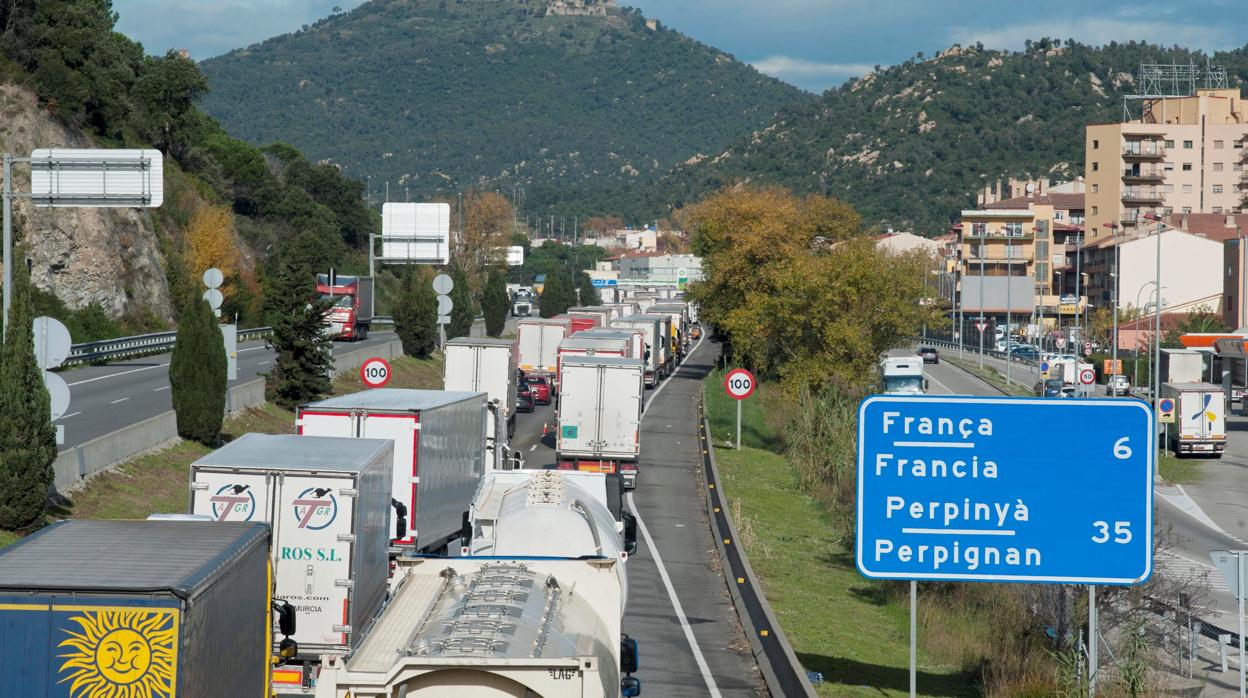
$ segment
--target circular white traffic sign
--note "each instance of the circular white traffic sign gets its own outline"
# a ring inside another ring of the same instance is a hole
[[[454,284],[452,278],[446,274],[438,274],[434,279],[432,283],[434,290],[439,294],[448,294],[453,290]]]
[[[378,388],[382,387],[388,383],[391,377],[391,368],[388,362],[384,359],[375,357],[366,360],[360,367],[360,374],[362,382],[367,386],[373,388]]]
[[[41,316],[34,319],[33,324],[34,341],[37,365],[42,369],[48,370],[61,365],[71,352],[71,339],[69,331],[64,324],[54,318],[46,316]]]
[[[50,400],[50,419],[54,421],[62,417],[68,409],[71,398],[70,390],[65,380],[60,375],[44,371],[42,375],[44,385],[48,392]]]
[[[734,369],[725,376],[724,384],[726,393],[731,397],[738,400],[743,400],[747,398],[754,392],[756,385],[755,377],[748,370],[742,369]]]
[[[203,293],[202,298],[209,303],[210,307],[214,310],[219,309],[223,303],[224,298],[222,292],[216,288],[210,288]]]
[[[453,301],[449,296],[443,295],[439,295],[436,297],[437,301],[437,310],[439,315],[449,315],[453,308]]]
[[[214,267],[208,269],[203,273],[202,280],[205,286],[210,289],[215,289],[220,287],[225,279],[220,269]]]
[[[1080,384],[1089,385],[1095,383],[1095,373],[1093,369],[1085,369],[1080,370],[1079,377]]]

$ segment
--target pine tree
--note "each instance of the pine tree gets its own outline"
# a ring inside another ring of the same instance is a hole
[[[270,345],[277,351],[273,371],[267,376],[266,398],[289,410],[323,396],[331,390],[329,374],[332,367],[331,341],[325,337],[323,319],[328,304],[316,297],[314,273],[287,253],[279,263],[279,270],[273,282],[273,299],[277,312],[272,325],[273,329]]]
[[[28,273],[24,265],[15,264],[13,273],[14,287],[11,299],[10,322],[0,352],[0,450],[0,529],[14,530],[26,528],[38,523],[43,514],[53,478],[52,464],[57,454],[55,431],[50,415],[50,399],[42,379],[42,371],[37,364],[34,351],[32,298]]]
[[[177,334],[169,369],[172,402],[176,416],[178,435],[213,447],[218,444],[224,415],[227,384],[227,363],[222,334],[209,304],[200,298],[186,303],[179,319]]]
[[[544,318],[550,318],[564,313],[574,305],[575,300],[574,291],[563,274],[556,272],[548,275],[539,300],[540,315]]]
[[[482,303],[482,309],[487,335],[494,337],[500,336],[504,330],[510,305],[504,276],[500,269],[493,269],[490,274],[483,292]]]
[[[432,289],[430,276],[422,270],[405,273],[395,313],[396,332],[399,336],[405,354],[422,358],[431,355],[437,346],[437,323],[436,292]]]
[[[447,325],[446,332],[447,339],[470,336],[475,316],[471,291],[466,273],[458,266],[453,266],[450,274],[454,284],[450,295],[453,305],[450,316],[451,322]]]

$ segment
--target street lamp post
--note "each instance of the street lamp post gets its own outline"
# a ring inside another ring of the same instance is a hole
[[[1154,348],[1155,355],[1154,362],[1153,399],[1154,414],[1157,414],[1160,386],[1160,343],[1162,303],[1160,278],[1161,274],[1161,257],[1162,251],[1161,246],[1164,223],[1161,216],[1155,213],[1148,213],[1143,216],[1158,223],[1157,233],[1155,282],[1157,291],[1155,313]]]
[[[986,250],[987,230],[986,223],[980,238],[979,252],[980,264],[979,287],[979,320],[977,326],[979,334],[979,368],[982,370],[984,366],[984,332],[986,327],[986,323],[984,313],[984,270]]]
[[[1137,317],[1135,321],[1135,330],[1137,334],[1136,340],[1136,354],[1133,365],[1133,385],[1138,386],[1138,333],[1140,325],[1140,318],[1144,315],[1143,310],[1140,304],[1140,295],[1145,288],[1156,285],[1155,281],[1148,281],[1141,285],[1137,292],[1137,302],[1135,305],[1137,312]]]
[[[1119,341],[1118,308],[1119,268],[1118,225],[1114,223],[1106,223],[1102,225],[1110,230],[1114,238],[1113,248],[1114,260],[1112,277],[1113,281],[1113,327],[1112,340],[1113,344],[1111,364],[1114,369],[1116,376],[1118,371],[1118,355]]]

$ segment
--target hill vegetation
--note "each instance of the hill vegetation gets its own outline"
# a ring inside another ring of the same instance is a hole
[[[1137,92],[1136,70],[1142,62],[1206,63],[1202,53],[1135,42],[1092,47],[1071,41],[1042,39],[1017,52],[987,50],[981,46],[955,47],[927,60],[921,54],[899,65],[884,68],[825,93],[819,100],[793,104],[766,127],[742,136],[710,157],[680,166],[635,206],[641,211],[679,207],[721,187],[740,182],[788,187],[797,192],[831,195],[853,204],[867,224],[940,233],[960,210],[974,205],[976,189],[1005,176],[1069,178],[1083,174],[1084,125],[1123,118],[1123,95]],[[1212,55],[1212,63],[1225,65],[1234,85],[1248,79],[1248,48]]]
[[[204,107],[234,135],[255,143],[285,140],[317,159],[329,159],[354,177],[372,176],[374,195],[389,181],[391,200],[445,198],[470,187],[512,194],[514,186],[522,186],[525,212],[588,215],[618,204],[619,192],[645,183],[679,163],[766,124],[782,105],[810,100],[810,96],[660,24],[650,28],[639,12],[612,9],[608,16],[547,16],[533,8],[543,3],[508,0],[373,0],[348,13],[333,15],[299,31],[202,62],[212,90],[204,98]]]

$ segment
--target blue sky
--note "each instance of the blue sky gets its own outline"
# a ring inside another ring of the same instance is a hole
[[[987,47],[1018,49],[1027,38],[1070,37],[1092,45],[1134,39],[1213,51],[1248,44],[1248,3],[1244,0],[1171,0],[1167,2],[1104,0],[1096,3],[1040,0],[1019,3],[997,0],[621,0],[683,33],[728,52],[767,73],[816,93],[870,71],[875,64],[895,64],[921,51],[928,55],[956,43],[983,42]],[[293,30],[328,14],[336,5],[349,10],[362,3],[358,0],[113,0],[120,17],[118,29],[142,42],[149,53],[162,53],[169,48],[188,48],[195,59],[206,58]]]

